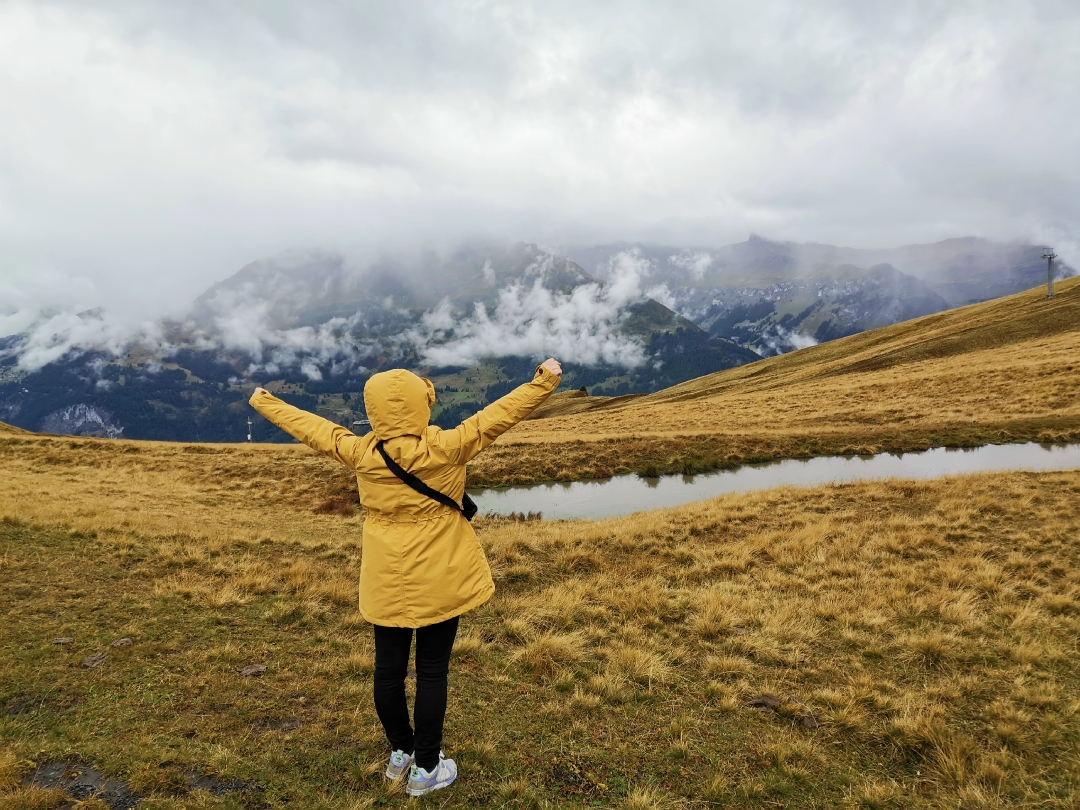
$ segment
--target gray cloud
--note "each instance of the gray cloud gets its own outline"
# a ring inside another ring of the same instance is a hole
[[[544,286],[559,269],[551,255],[542,255],[528,270],[529,281],[514,280],[499,290],[491,313],[479,302],[471,312],[460,312],[448,298],[421,314],[396,307],[391,296],[374,305],[380,316],[393,318],[394,328],[369,330],[372,309],[363,309],[348,317],[334,317],[316,325],[289,326],[290,314],[308,303],[313,290],[294,283],[287,273],[290,266],[299,266],[314,254],[287,254],[276,259],[285,271],[263,274],[233,286],[218,289],[182,320],[132,322],[100,309],[76,314],[61,312],[28,325],[19,340],[0,352],[0,358],[14,359],[21,370],[34,371],[72,352],[96,352],[118,357],[130,351],[167,358],[184,349],[208,350],[223,358],[248,357],[247,373],[259,379],[296,366],[308,379],[321,380],[324,367],[335,375],[347,370],[365,372],[367,358],[413,356],[432,366],[469,366],[486,357],[514,355],[543,359],[546,355],[585,365],[603,363],[635,368],[648,360],[640,336],[626,334],[620,328],[631,313],[629,306],[652,298],[675,306],[671,293],[663,284],[645,284],[652,265],[636,250],[613,255],[604,271],[605,281],[581,284],[564,293]],[[494,276],[489,260],[482,267]],[[100,370],[101,360],[89,366]]]
[[[494,312],[490,314],[480,302],[472,314],[462,318],[455,314],[448,299],[423,317],[421,327],[409,333],[425,361],[435,366],[470,366],[487,357],[511,355],[532,357],[537,360],[551,355],[564,361],[592,365],[603,363],[632,368],[642,365],[647,358],[641,341],[621,333],[620,326],[630,313],[627,306],[650,297],[671,299],[663,285],[644,290],[641,283],[649,268],[636,253],[624,252],[612,258],[606,282],[580,285],[566,294],[545,288],[539,276],[530,286],[515,282],[500,290]]]
[[[554,245],[630,240],[715,247],[755,231],[776,238],[880,247],[974,233],[998,239],[1028,238],[1066,250],[1080,243],[1080,165],[1075,144],[1080,115],[1080,8],[1073,2],[850,2],[407,3],[124,2],[13,2],[0,3],[0,108],[9,112],[0,134],[0,334],[102,305],[131,329],[148,318],[178,313],[204,288],[254,258],[297,246],[351,249],[449,243],[464,237],[519,238]],[[65,320],[59,327],[74,333],[85,326]]]

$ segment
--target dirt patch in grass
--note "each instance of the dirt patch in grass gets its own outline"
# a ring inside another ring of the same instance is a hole
[[[143,804],[144,797],[134,791],[122,780],[106,777],[103,773],[77,757],[72,757],[65,760],[46,760],[33,765],[33,769],[23,778],[20,790],[12,794],[12,801],[16,802],[19,796],[52,796],[60,805],[73,801],[77,808],[105,807],[111,810],[131,810]],[[219,798],[229,796],[240,799],[239,806],[246,808],[265,806],[259,797],[261,789],[256,785],[236,779],[227,779],[208,774],[194,772],[185,776],[182,787],[162,792],[178,798],[186,794],[197,799],[197,790]]]
[[[61,790],[75,801],[80,802],[95,799],[112,810],[130,810],[138,805],[141,797],[121,781],[107,778],[99,771],[77,758],[62,761],[50,760],[37,764],[34,770],[24,780],[22,787]]]

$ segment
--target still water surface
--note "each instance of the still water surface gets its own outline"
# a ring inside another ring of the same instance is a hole
[[[886,454],[864,457],[822,457],[744,466],[733,470],[690,476],[667,476],[652,479],[629,475],[603,480],[534,485],[469,491],[482,513],[542,512],[545,518],[598,518],[679,505],[720,495],[786,486],[815,486],[820,484],[892,478],[926,479],[977,472],[1019,470],[1048,471],[1080,468],[1080,444],[1031,444],[991,445],[973,449],[941,448],[899,455]]]

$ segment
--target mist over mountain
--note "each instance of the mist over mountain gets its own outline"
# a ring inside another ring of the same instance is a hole
[[[613,255],[602,282],[569,260],[522,242],[508,247],[468,247],[445,257],[430,255],[413,262],[385,259],[362,269],[351,267],[343,256],[331,253],[291,251],[250,265],[206,291],[196,301],[192,318],[202,346],[216,341],[224,352],[245,352],[252,360],[248,374],[272,374],[300,362],[308,379],[317,380],[346,366],[377,368],[391,358],[422,367],[471,366],[488,357],[557,355],[572,363],[592,366],[605,364],[631,369],[648,363],[647,337],[655,333],[697,329],[650,298],[668,294],[661,284],[649,290],[641,284],[646,265],[629,255]]]
[[[848,266],[865,269],[885,264],[920,280],[954,306],[970,303],[1017,292],[1045,281],[1046,263],[1041,257],[1049,248],[1044,245],[1004,243],[976,237],[953,238],[930,244],[918,244],[885,249],[849,248],[823,244],[773,241],[752,234],[746,241],[717,248],[701,248],[627,243],[568,249],[565,255],[599,278],[604,278],[612,256],[631,250],[650,266],[649,279],[675,288],[718,289],[763,288],[776,283],[807,279],[835,277],[839,269]],[[1058,262],[1060,277],[1070,275],[1072,270]]]
[[[715,249],[622,243],[568,250],[566,254],[602,279],[614,255],[631,254],[647,267],[646,283],[661,284],[672,293],[667,303],[680,314],[712,334],[730,338],[766,357],[953,307],[1005,296],[1046,282],[1045,246],[1003,243],[972,237],[887,249],[859,249],[812,243],[776,242],[752,235],[747,241]],[[1072,267],[1058,262],[1055,273],[1062,278],[1073,275]]]
[[[198,296],[187,319],[135,326],[127,333],[102,310],[46,319],[0,345],[0,419],[16,424],[109,435],[116,431],[133,438],[239,439],[245,435],[246,391],[261,383],[302,405],[344,423],[363,416],[360,393],[369,375],[389,367],[408,367],[433,378],[441,397],[433,417],[440,424],[453,424],[529,377],[537,362],[550,355],[564,360],[566,386],[589,386],[613,393],[644,392],[759,358],[757,354],[726,339],[713,337],[653,298],[669,296],[663,285],[643,286],[644,264],[629,254],[613,256],[602,282],[568,259],[519,242],[508,246],[471,246],[448,255],[384,259],[365,266],[335,252],[294,250],[251,263]],[[255,436],[269,439],[278,435],[256,426]],[[100,419],[75,418],[93,411]]]
[[[965,239],[885,250],[861,250],[751,238],[716,250],[619,244],[569,251],[566,257],[527,243],[467,245],[453,252],[390,256],[363,262],[332,250],[292,250],[250,263],[197,296],[186,318],[138,323],[120,321],[102,309],[45,316],[23,333],[0,340],[0,420],[28,429],[113,437],[232,441],[246,437],[247,395],[256,383],[344,425],[363,418],[361,391],[370,374],[391,367],[407,367],[432,378],[440,396],[432,419],[451,426],[529,377],[537,362],[550,355],[564,360],[566,388],[585,387],[596,396],[646,393],[725,368],[938,311],[960,303],[1029,288],[1046,278],[1041,247]],[[252,429],[256,440],[283,440],[285,435],[258,419]]]

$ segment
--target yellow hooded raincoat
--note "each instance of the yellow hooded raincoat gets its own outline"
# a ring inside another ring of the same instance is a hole
[[[489,600],[495,589],[484,553],[469,522],[460,513],[412,490],[389,470],[374,445],[381,439],[389,456],[428,485],[460,503],[464,492],[467,462],[542,403],[559,386],[559,376],[539,367],[532,382],[522,385],[450,431],[428,424],[435,395],[432,383],[402,368],[372,375],[364,388],[364,401],[373,432],[361,437],[317,415],[295,408],[268,393],[254,393],[249,402],[264,417],[316,451],[332,457],[356,472],[360,499],[366,514],[363,532],[359,605],[364,618],[375,625],[418,628],[457,616]]]

